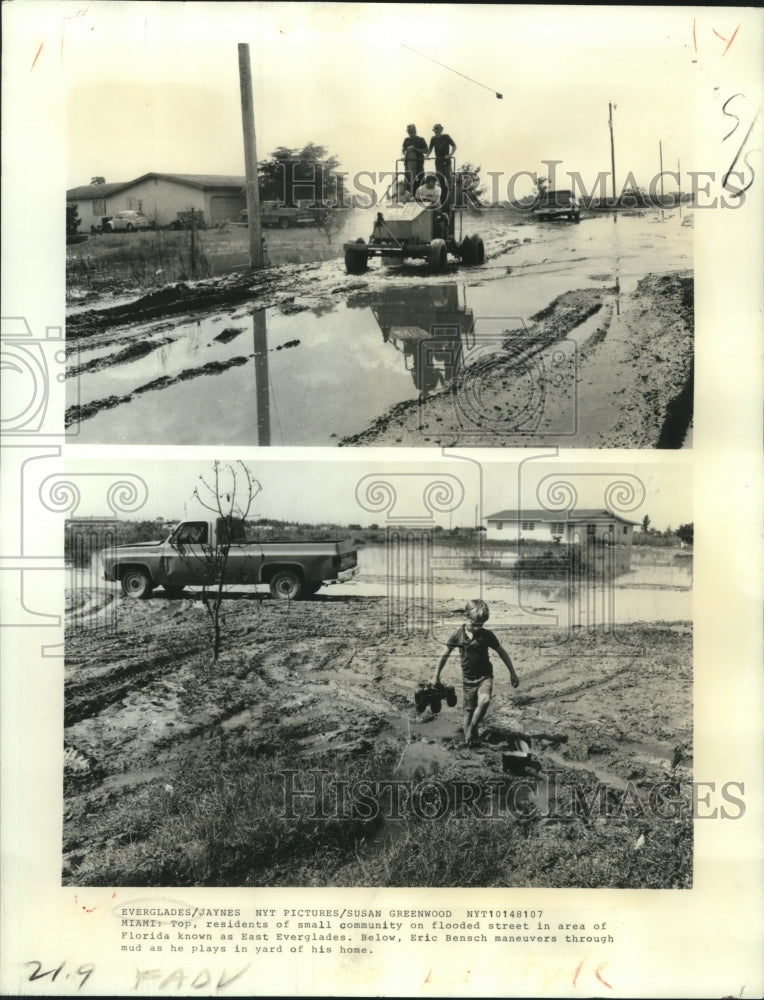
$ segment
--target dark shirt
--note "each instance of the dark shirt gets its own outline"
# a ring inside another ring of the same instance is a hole
[[[448,134],[441,133],[440,135],[434,135],[430,140],[428,152],[435,151],[436,165],[442,165],[448,160],[450,153],[450,148],[456,145],[452,139]]]
[[[417,135],[411,136],[407,135],[403,140],[402,149],[404,158],[407,154],[410,146],[412,153],[415,153],[418,164],[423,164],[425,156],[427,155],[428,149],[426,140],[421,136]]]
[[[500,642],[494,633],[484,627],[471,634],[467,632],[466,627],[462,626],[450,637],[446,644],[450,650],[457,648],[460,652],[463,677],[464,682],[475,682],[493,676],[493,669],[489,657],[489,649],[496,651],[500,648]]]

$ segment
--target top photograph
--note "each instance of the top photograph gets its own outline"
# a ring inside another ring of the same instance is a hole
[[[635,9],[611,20],[603,8],[531,8],[258,4],[248,13],[238,39],[208,30],[209,4],[173,21],[132,17],[124,4],[90,32],[86,15],[67,26],[66,291],[66,436],[72,444],[373,447],[525,447],[679,449],[693,444],[694,240],[696,219],[717,193],[734,207],[735,183],[702,175],[696,147],[697,47],[720,40],[698,36],[691,14],[676,9],[648,25]]]

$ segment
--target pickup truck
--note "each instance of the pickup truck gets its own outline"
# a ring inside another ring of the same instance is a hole
[[[112,547],[101,553],[106,581],[120,582],[124,595],[134,598],[149,598],[156,587],[161,586],[170,597],[179,597],[185,586],[216,585],[219,562],[213,558],[230,531],[230,543],[224,577],[224,584],[268,585],[274,598],[294,600],[315,594],[324,583],[346,582],[357,574],[357,553],[351,540],[315,541],[248,541],[242,520],[217,518],[181,522],[164,540]]]
[[[299,207],[287,207],[277,200],[260,202],[261,226],[266,227],[276,227],[284,229],[294,226],[316,224],[318,217],[317,211],[307,208],[307,203],[298,203]],[[240,221],[245,224],[248,220],[248,212],[245,208],[240,214]]]

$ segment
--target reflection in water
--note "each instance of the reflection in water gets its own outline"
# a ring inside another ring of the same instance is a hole
[[[264,308],[253,310],[254,363],[255,369],[255,386],[257,421],[257,443],[262,446],[271,446],[269,375],[266,312]]]
[[[421,399],[426,399],[429,393],[450,383],[463,365],[464,348],[468,349],[474,346],[474,312],[467,307],[464,285],[449,284],[399,288],[379,295],[370,302],[370,308],[382,332],[385,343],[389,343],[403,355],[405,368],[409,371]]]

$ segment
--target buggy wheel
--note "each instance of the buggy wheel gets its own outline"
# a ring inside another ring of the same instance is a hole
[[[344,252],[345,267],[348,274],[359,274],[363,273],[367,270],[368,254],[367,247],[363,239],[359,239],[356,243],[346,246]]]
[[[476,264],[475,255],[475,241],[472,236],[468,236],[463,239],[459,249],[462,263],[470,266]]]
[[[437,272],[445,269],[447,262],[447,250],[445,242],[441,239],[434,239],[430,244],[428,251],[427,262],[428,269],[432,272]]]

